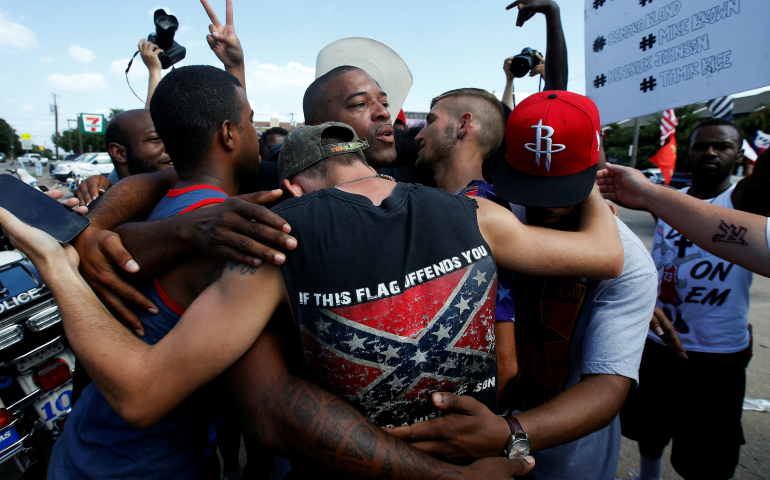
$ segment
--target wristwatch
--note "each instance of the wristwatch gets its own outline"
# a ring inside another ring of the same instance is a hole
[[[507,421],[511,431],[511,437],[504,450],[503,455],[510,459],[512,459],[529,455],[531,449],[528,435],[525,433],[519,421],[513,416],[506,415],[502,417]]]

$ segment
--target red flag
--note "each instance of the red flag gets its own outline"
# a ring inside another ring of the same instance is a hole
[[[659,150],[654,156],[650,158],[651,162],[661,169],[666,185],[669,184],[673,174],[676,162],[677,153],[675,135],[670,135],[668,143]]]

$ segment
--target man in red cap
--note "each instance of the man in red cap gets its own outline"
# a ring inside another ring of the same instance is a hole
[[[456,412],[431,421],[393,430],[395,435],[436,456],[457,462],[516,445],[534,452],[538,467],[525,478],[550,479],[560,478],[611,479],[615,476],[620,447],[620,430],[617,415],[632,385],[636,383],[644,340],[653,309],[657,278],[655,267],[643,244],[620,220],[616,220],[626,254],[622,276],[609,281],[593,281],[580,278],[546,277],[516,274],[512,296],[515,301],[516,351],[498,352],[499,362],[505,363],[505,353],[518,358],[518,376],[506,386],[503,398],[509,415],[501,419],[471,398],[446,394],[436,395],[437,406],[446,412]],[[581,206],[594,186],[600,147],[598,109],[588,98],[562,90],[537,93],[519,104],[510,116],[506,128],[507,160],[500,165],[495,176],[494,194],[514,204],[513,211],[525,223],[569,232],[577,227]],[[440,149],[435,148],[444,128],[432,130],[431,119],[422,136],[424,146],[420,159],[428,159]],[[440,178],[461,180],[465,155],[455,157],[456,146],[444,149],[446,158],[458,158]],[[512,434],[504,439],[495,427],[507,419]],[[442,119],[446,104],[444,100],[437,102],[430,114]],[[445,123],[458,126],[464,122],[449,117]],[[447,164],[438,158],[432,164]],[[453,445],[463,445],[462,452]]]

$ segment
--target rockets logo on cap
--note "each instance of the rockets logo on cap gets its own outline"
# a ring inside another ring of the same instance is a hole
[[[599,113],[594,103],[584,96],[565,91],[546,91],[528,97],[513,110],[506,125],[506,141],[507,147],[506,162],[501,162],[495,175],[494,189],[498,195],[508,201],[522,205],[542,207],[563,207],[579,204],[589,195],[594,183],[601,142]]]
[[[566,149],[566,145],[556,144],[554,145],[551,138],[554,133],[554,129],[551,127],[543,124],[541,119],[538,124],[530,127],[537,130],[537,143],[528,143],[524,145],[526,149],[535,153],[536,154],[535,161],[538,167],[540,164],[540,155],[545,152],[546,155],[546,170],[550,172],[551,154],[560,152]],[[542,150],[542,144],[545,140],[545,150]],[[545,135],[541,135],[544,129],[548,133]],[[558,148],[555,150],[550,149],[552,146]]]

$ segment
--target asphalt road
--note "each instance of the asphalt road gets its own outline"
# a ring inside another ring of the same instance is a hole
[[[751,291],[751,307],[749,316],[754,328],[754,356],[747,370],[747,398],[770,399],[770,320],[770,279],[755,275]],[[743,480],[770,479],[770,413],[743,411],[743,424],[746,443],[742,448],[740,464],[733,478]],[[651,248],[655,224],[650,214],[620,208],[620,217],[640,238],[649,249]],[[635,442],[623,438],[621,456],[617,472],[617,478],[629,478],[628,469],[638,469],[638,455]],[[678,480],[682,478],[673,471],[669,461],[670,446],[664,454],[663,480]],[[0,478],[10,480],[18,479],[17,471],[11,463],[0,465]],[[704,439],[704,447],[718,455],[718,433],[715,429],[714,438]],[[58,188],[58,182],[50,178],[47,173],[38,182],[53,188]],[[241,463],[246,459],[242,447]],[[71,196],[64,185],[65,197]],[[719,380],[715,379],[715,389]]]

